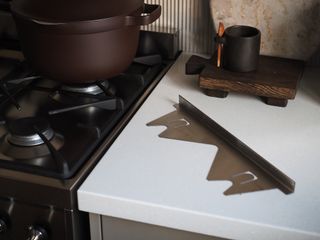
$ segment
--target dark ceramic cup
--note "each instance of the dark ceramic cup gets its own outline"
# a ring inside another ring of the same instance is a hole
[[[223,67],[228,70],[238,72],[248,72],[256,70],[258,66],[260,49],[261,39],[261,33],[258,29],[253,27],[247,26],[236,25],[227,28],[221,40],[222,40],[224,44],[223,55]]]

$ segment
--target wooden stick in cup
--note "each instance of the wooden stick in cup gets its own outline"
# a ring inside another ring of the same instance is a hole
[[[217,57],[217,67],[219,67],[220,69],[221,63],[221,58],[223,46],[223,44],[219,43],[218,42]],[[223,23],[221,22],[219,22],[219,26],[217,35],[219,36],[217,37],[222,37],[224,33],[225,29]]]

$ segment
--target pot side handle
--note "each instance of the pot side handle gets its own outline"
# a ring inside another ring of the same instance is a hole
[[[13,16],[17,19],[21,20],[25,25],[29,25],[31,29],[41,29],[45,31],[50,32],[54,34],[83,34],[96,33],[115,30],[127,26],[134,26],[147,25],[153,22],[159,18],[161,14],[161,5],[153,5],[145,4],[143,13],[139,16],[123,16],[123,15],[102,19],[90,20],[71,22],[49,22],[33,19],[27,16],[21,15],[17,11],[13,11]]]
[[[147,25],[152,23],[158,19],[161,15],[161,7],[162,6],[158,5],[145,4],[143,13],[139,16],[126,16],[125,23],[126,26],[132,26],[143,25]]]

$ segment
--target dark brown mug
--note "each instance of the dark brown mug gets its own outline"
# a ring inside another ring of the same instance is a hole
[[[248,72],[256,70],[258,66],[260,50],[261,38],[261,32],[256,28],[248,26],[239,25],[235,25],[227,28],[224,33],[222,39],[217,39],[224,44],[223,53],[223,67],[228,70],[238,72]]]

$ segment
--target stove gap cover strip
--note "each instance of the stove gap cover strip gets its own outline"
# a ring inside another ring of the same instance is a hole
[[[265,159],[259,155],[237,138],[181,96],[179,96],[179,105],[175,105],[177,110],[161,117],[147,124],[147,126],[165,126],[168,128],[160,134],[158,137],[178,140],[215,145],[219,148],[211,167],[208,172],[207,180],[227,180],[232,182],[232,186],[223,193],[226,195],[238,194],[278,188],[285,194],[293,193],[295,188],[295,182]]]

